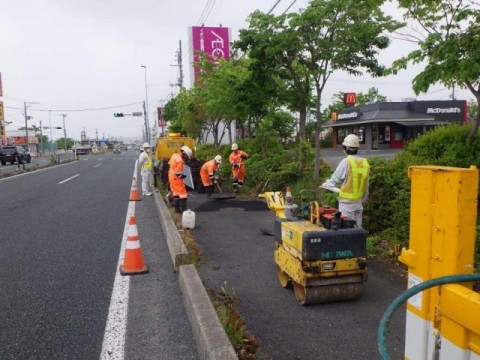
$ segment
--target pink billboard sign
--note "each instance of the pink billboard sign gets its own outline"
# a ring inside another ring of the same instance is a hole
[[[195,65],[199,60],[199,55],[202,51],[207,54],[210,61],[215,62],[216,59],[223,58],[227,60],[230,58],[229,28],[221,27],[205,27],[192,27],[193,61]],[[197,66],[194,65],[195,80],[198,77],[200,70]]]

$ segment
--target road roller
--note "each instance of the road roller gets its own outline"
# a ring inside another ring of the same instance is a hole
[[[260,196],[266,200],[268,206],[276,215],[273,228],[273,234],[275,241],[274,259],[277,266],[278,277],[280,284],[283,288],[293,288],[295,297],[301,305],[307,305],[357,299],[361,296],[364,283],[367,279],[366,244],[366,231],[356,225],[355,221],[344,216],[336,208],[319,205],[315,200],[299,206],[293,203],[291,193],[288,188],[285,195],[281,192],[265,192]]]

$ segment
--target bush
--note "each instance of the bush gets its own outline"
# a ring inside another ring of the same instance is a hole
[[[410,208],[410,192],[411,182],[408,178],[408,167],[415,165],[432,165],[462,167],[467,168],[473,165],[480,166],[480,139],[478,135],[471,144],[467,144],[467,136],[471,129],[470,126],[450,125],[440,127],[421,136],[407,144],[404,152],[399,153],[390,161],[379,159],[370,159],[371,170],[370,185],[370,197],[364,211],[364,224],[371,234],[380,234],[390,240],[398,242],[404,246],[408,244]],[[477,238],[477,263],[479,259],[479,247]]]

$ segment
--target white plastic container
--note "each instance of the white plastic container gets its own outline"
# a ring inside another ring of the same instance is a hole
[[[182,228],[187,229],[194,229],[195,225],[195,213],[189,209],[185,211],[184,211],[182,215]]]

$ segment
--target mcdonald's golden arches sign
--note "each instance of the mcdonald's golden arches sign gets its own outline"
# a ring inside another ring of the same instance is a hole
[[[346,92],[348,93],[344,93],[344,104],[348,106],[355,105],[356,103],[356,93],[352,92]]]

